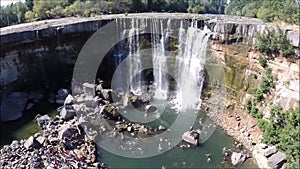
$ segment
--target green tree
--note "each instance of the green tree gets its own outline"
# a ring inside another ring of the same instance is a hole
[[[33,12],[32,11],[28,11],[25,13],[25,17],[26,21],[31,22],[34,18],[35,16]]]
[[[267,22],[276,21],[281,20],[286,22],[295,24],[299,24],[299,6],[296,2],[295,0],[287,0],[281,1],[283,0],[264,0],[262,5],[259,9],[257,14],[258,18],[259,18]]]

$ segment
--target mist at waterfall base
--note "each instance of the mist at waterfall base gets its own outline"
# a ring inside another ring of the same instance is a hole
[[[192,114],[195,119],[194,129],[200,130],[202,134],[210,127],[215,125],[202,112],[198,112],[196,108],[201,102],[201,96],[204,79],[204,69],[209,32],[205,27],[198,29],[198,21],[193,21],[189,23],[188,27],[183,28],[183,22],[180,23],[180,27],[176,28],[170,27],[170,19],[166,23],[162,20],[156,19],[145,20],[141,19],[131,19],[130,24],[130,29],[122,29],[126,27],[124,20],[120,18],[117,22],[121,42],[109,51],[98,71],[98,78],[112,77],[104,80],[111,84],[111,88],[117,91],[125,93],[129,91],[137,95],[149,92],[149,85],[154,87],[153,98],[151,104],[157,106],[161,112],[152,116],[151,114],[145,117],[143,112],[139,112],[134,110],[127,110],[126,114],[121,114],[127,119],[143,123],[152,127],[157,127],[161,125],[169,128],[178,116],[179,113]],[[217,128],[208,140],[196,147],[181,149],[178,145],[187,143],[181,142],[170,150],[151,157],[143,158],[131,158],[123,154],[138,153],[133,150],[119,150],[120,154],[112,153],[99,145],[99,151],[102,155],[100,159],[102,161],[112,168],[160,168],[165,165],[168,168],[225,168],[232,167],[228,161],[224,163],[224,157],[222,153],[224,147],[234,149],[233,139],[226,136],[221,129]],[[248,162],[236,168],[247,168],[255,166],[249,159]],[[143,30],[141,28],[148,26],[150,22],[151,34],[142,34]],[[212,162],[207,162],[206,152],[212,154]],[[203,125],[203,119],[208,120],[210,124],[209,127]],[[114,70],[110,70],[110,75],[106,76],[109,71],[107,65],[114,67]],[[159,151],[157,147],[148,147],[154,151]],[[173,37],[175,31],[178,38]],[[165,140],[171,140],[171,138],[164,137]],[[111,145],[117,148],[121,145]],[[180,125],[185,126],[184,120]]]

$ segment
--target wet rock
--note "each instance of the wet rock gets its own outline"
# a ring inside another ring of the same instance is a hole
[[[231,156],[231,161],[232,165],[236,165],[242,163],[246,160],[246,156],[245,155],[241,153],[233,152]]]
[[[165,130],[167,129],[163,126],[161,124],[158,128],[158,130]]]
[[[200,134],[198,132],[191,130],[193,131],[186,131],[182,136],[183,141],[184,141],[188,143],[195,145],[198,145],[199,143],[199,138]]]
[[[152,113],[156,111],[157,111],[157,107],[156,107],[152,105],[146,105],[145,108],[145,113],[147,114],[148,113]]]
[[[14,92],[12,93],[11,93],[7,96],[1,99],[1,111],[0,113],[1,121],[10,121],[15,120],[21,117],[22,117],[22,112],[24,109],[26,105],[28,98],[28,94],[24,92]]]
[[[128,125],[125,123],[117,123],[115,126],[118,131],[122,131],[127,130]]]
[[[67,96],[69,92],[67,89],[59,89],[56,96],[56,103],[60,104],[64,104],[64,101]]]
[[[24,146],[26,149],[33,148],[40,148],[41,146],[41,144],[32,136],[31,136],[25,141]]]
[[[74,109],[72,108],[74,107],[69,106],[71,107],[63,107],[61,111],[60,112],[60,116],[62,119],[67,121],[73,119],[75,117],[76,113]]]

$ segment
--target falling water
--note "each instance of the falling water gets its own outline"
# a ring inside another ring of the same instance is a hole
[[[155,97],[161,99],[166,99],[168,90],[168,81],[166,73],[168,72],[167,67],[167,57],[165,54],[165,49],[166,41],[169,35],[169,28],[165,29],[164,27],[163,20],[152,19],[152,32],[151,36],[152,48],[152,52],[153,72],[154,80],[156,89],[155,90]]]
[[[209,30],[204,27],[204,31],[197,28],[197,21],[192,21],[190,26],[185,32],[181,29],[179,32],[179,37],[182,41],[179,41],[179,55],[177,61],[177,80],[179,85],[177,89],[177,93],[176,97],[182,109],[197,105],[201,102],[200,98],[204,79],[204,73],[203,75],[205,61],[206,57],[206,49],[208,41],[209,36],[208,35]],[[182,99],[187,98],[189,99]]]
[[[130,90],[135,93],[138,94],[142,92],[142,80],[143,78],[141,74],[143,63],[141,55],[140,38],[139,34],[142,32],[147,25],[146,23],[149,22],[151,34],[151,51],[153,73],[155,88],[155,98],[163,99],[167,99],[169,84],[168,76],[167,74],[169,70],[168,59],[170,59],[170,52],[166,50],[169,44],[169,39],[174,32],[178,32],[178,49],[177,56],[171,59],[175,59],[175,78],[177,83],[176,100],[181,109],[184,109],[198,104],[202,101],[200,99],[202,86],[204,79],[204,75],[203,75],[208,37],[209,30],[205,28],[202,30],[198,29],[196,20],[192,21],[189,26],[185,25],[183,21],[180,22],[180,27],[171,28],[171,20],[169,19],[167,23],[162,19],[143,19],[131,18],[128,26],[130,27],[119,32],[121,39],[128,37],[127,43],[128,49],[129,69],[127,73],[129,77],[125,77]],[[122,61],[123,57],[117,56],[115,61],[116,67]],[[118,20],[123,23],[118,23],[118,26],[125,28],[125,20]],[[120,79],[122,76],[120,73]]]

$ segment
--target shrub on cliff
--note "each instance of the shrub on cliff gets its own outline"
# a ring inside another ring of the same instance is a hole
[[[279,29],[277,30],[267,31],[267,32],[258,36],[258,43],[256,47],[260,52],[268,55],[269,56],[276,56],[281,55],[285,57],[289,57],[294,56],[295,52],[293,47],[288,40],[286,34],[284,33]]]
[[[262,57],[264,56],[259,56],[259,61],[260,65],[264,68],[267,66],[267,62],[266,58]]]

